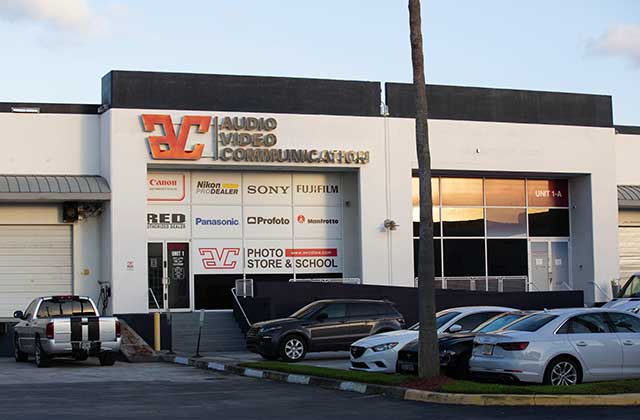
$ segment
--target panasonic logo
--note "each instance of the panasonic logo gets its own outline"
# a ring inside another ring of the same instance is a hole
[[[248,216],[247,219],[247,224],[264,225],[289,225],[291,220],[285,217],[275,217],[267,218],[259,216],[255,217],[256,216]]]
[[[236,226],[240,224],[239,220],[234,218],[224,219],[211,219],[196,217],[195,222],[196,226]]]

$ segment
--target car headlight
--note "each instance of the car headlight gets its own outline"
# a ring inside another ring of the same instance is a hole
[[[398,345],[398,343],[396,342],[389,342],[391,343],[386,343],[371,347],[374,352],[379,352],[386,351],[392,349]]]
[[[262,327],[259,331],[260,334],[271,333],[275,331],[279,330],[283,327],[279,326],[274,326],[276,327]]]

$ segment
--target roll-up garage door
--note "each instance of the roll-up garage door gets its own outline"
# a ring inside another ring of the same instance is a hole
[[[640,226],[621,226],[619,229],[619,242],[620,264],[620,273],[623,284],[633,273],[640,272]]]
[[[16,309],[24,310],[29,302],[36,297],[40,296],[72,294],[72,233],[71,226],[65,225],[0,225],[0,317],[11,317]]]

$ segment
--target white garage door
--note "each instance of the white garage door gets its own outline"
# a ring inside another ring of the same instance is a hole
[[[619,227],[619,241],[620,263],[620,270],[621,278],[623,283],[635,272],[640,272],[640,227],[632,226]]]
[[[63,225],[0,225],[0,317],[11,317],[16,309],[24,310],[30,301],[39,296],[72,294],[72,233],[71,226]]]

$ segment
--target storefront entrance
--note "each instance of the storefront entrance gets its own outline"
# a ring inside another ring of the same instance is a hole
[[[167,308],[181,310],[190,310],[191,290],[190,283],[189,242],[169,242],[148,242],[148,278],[149,310],[163,310]]]
[[[569,282],[569,253],[567,240],[538,240],[530,242],[530,291],[552,291],[571,290],[571,286]]]

